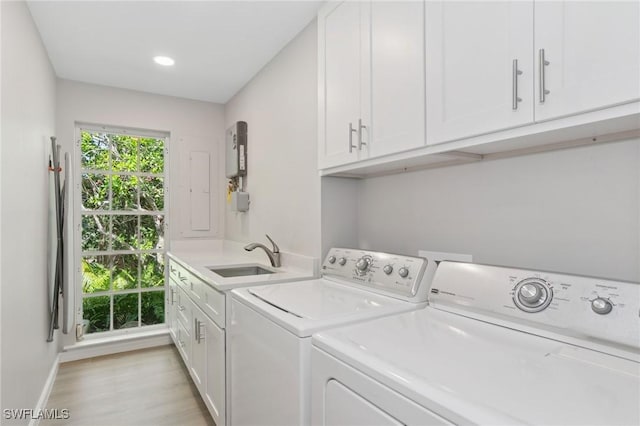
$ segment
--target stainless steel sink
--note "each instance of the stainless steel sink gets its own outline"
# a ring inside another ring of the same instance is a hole
[[[208,269],[217,274],[223,277],[233,277],[250,276],[257,275],[272,274],[276,272],[258,265],[241,265],[243,266],[227,267],[209,267]]]

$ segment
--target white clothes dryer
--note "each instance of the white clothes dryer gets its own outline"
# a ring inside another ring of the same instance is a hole
[[[422,258],[352,249],[333,248],[328,253],[321,269],[322,277],[316,280],[234,290],[232,294],[232,315],[230,331],[231,386],[231,425],[308,425],[310,421],[310,367],[311,335],[318,331],[417,309],[426,306],[429,284],[437,265]]]
[[[424,425],[435,424],[640,425],[640,284],[545,272],[443,261],[439,266],[430,290],[429,306],[420,310],[321,332],[313,336],[312,363],[312,425]]]

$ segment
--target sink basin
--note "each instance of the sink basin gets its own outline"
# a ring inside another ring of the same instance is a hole
[[[271,274],[276,272],[258,265],[241,265],[243,266],[227,267],[209,267],[208,269],[217,274],[223,277],[232,277],[251,276],[258,275]]]

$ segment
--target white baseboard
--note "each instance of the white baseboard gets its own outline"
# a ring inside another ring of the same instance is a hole
[[[62,363],[106,355],[160,346],[168,345],[172,343],[168,329],[163,329],[162,331],[150,333],[143,335],[137,335],[106,339],[86,340],[71,346],[66,346],[60,356],[60,362]]]
[[[61,354],[58,354],[55,359],[48,376],[39,399],[36,406],[34,410],[35,413],[39,413],[46,408],[48,400],[54,385],[58,370],[60,362]],[[39,418],[32,418],[29,423],[29,426],[37,426],[41,420]]]

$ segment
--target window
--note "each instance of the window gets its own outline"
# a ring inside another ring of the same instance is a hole
[[[80,266],[82,313],[86,333],[104,332],[164,323],[165,249],[165,157],[167,153],[164,138],[132,135],[124,132],[110,132],[80,129],[79,147],[80,169],[79,199],[81,204],[79,217],[80,235],[80,253],[78,262]]]

